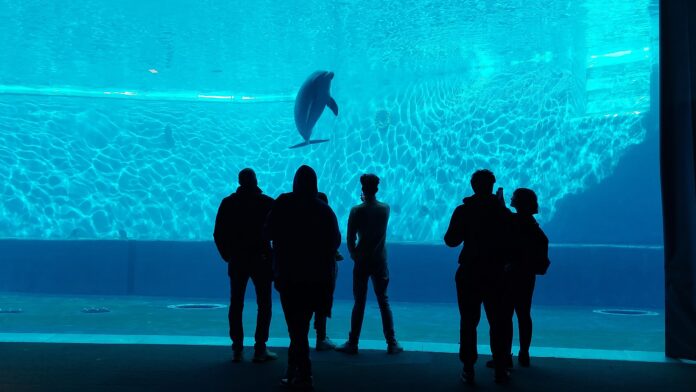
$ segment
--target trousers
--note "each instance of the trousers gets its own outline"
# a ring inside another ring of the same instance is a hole
[[[244,332],[242,322],[245,294],[249,279],[253,282],[256,294],[257,310],[257,318],[255,336],[255,350],[265,349],[268,338],[272,314],[272,271],[264,265],[245,264],[239,263],[228,266],[231,294],[228,314],[229,328],[229,334],[232,341],[232,348],[236,351],[241,351],[243,347]]]

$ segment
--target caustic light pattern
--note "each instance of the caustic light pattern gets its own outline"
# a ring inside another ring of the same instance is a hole
[[[433,36],[433,41],[449,45],[454,50],[444,55],[432,46],[405,57],[409,47],[392,37],[388,51],[365,50],[372,58],[353,60],[360,51],[343,19],[344,52],[333,50],[336,60],[312,63],[313,69],[331,69],[336,73],[331,90],[341,112],[336,119],[327,109],[317,125],[315,136],[331,142],[291,150],[287,148],[302,141],[295,128],[291,97],[308,73],[295,72],[282,87],[258,84],[258,89],[230,94],[262,97],[259,103],[215,103],[191,99],[134,99],[130,96],[98,98],[46,92],[41,94],[0,94],[0,227],[0,238],[50,238],[210,240],[219,200],[235,188],[236,174],[243,167],[255,168],[263,191],[272,196],[291,190],[293,173],[301,163],[313,166],[319,175],[319,189],[327,193],[344,229],[350,207],[360,201],[359,175],[371,171],[382,177],[379,196],[393,207],[389,235],[391,241],[440,242],[452,210],[470,191],[468,181],[473,170],[486,167],[494,171],[508,198],[515,187],[535,188],[542,203],[541,221],[552,218],[558,201],[570,194],[578,193],[609,176],[627,149],[644,141],[650,106],[650,75],[654,62],[647,4],[618,6],[609,17],[598,11],[602,3],[590,0],[570,12],[582,14],[582,22],[556,21],[558,46],[510,53],[493,41],[464,47],[448,36]],[[428,51],[445,57],[429,70],[416,63]],[[147,64],[141,69],[145,77],[166,77],[167,69]],[[193,96],[219,94],[187,87]],[[607,44],[607,30],[618,36],[611,40],[622,44]],[[90,86],[81,90],[113,91]],[[631,27],[619,23],[628,18]],[[0,82],[9,91],[7,79]]]

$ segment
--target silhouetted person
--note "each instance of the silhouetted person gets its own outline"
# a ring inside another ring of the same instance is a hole
[[[288,352],[288,368],[286,374],[281,380],[282,385],[301,388],[312,387],[312,373],[308,337],[312,315],[328,316],[330,311],[335,263],[335,255],[341,240],[336,217],[331,208],[317,197],[317,177],[315,171],[308,166],[303,165],[297,170],[294,179],[292,192],[283,194],[278,197],[267,219],[267,235],[272,241],[275,260],[274,268],[275,286],[279,293],[290,337],[290,346]]]
[[[533,216],[538,213],[538,203],[536,194],[531,189],[519,188],[513,194],[511,206],[515,208],[517,213],[512,215],[510,229],[510,253],[506,281],[509,296],[508,300],[511,306],[508,318],[509,322],[508,346],[510,351],[512,344],[512,309],[516,313],[519,327],[520,350],[518,356],[519,365],[527,368],[530,364],[529,348],[531,344],[532,330],[531,307],[536,278],[536,274],[544,274],[549,265],[548,256],[548,239]]]
[[[335,290],[335,285],[337,276],[338,268],[337,262],[343,260],[343,256],[337,250],[334,259],[333,280],[331,290],[331,303],[328,314],[314,314],[314,326],[316,333],[316,342],[315,349],[318,351],[322,351],[333,350],[336,346],[327,334],[327,319],[331,317],[331,314],[333,302],[333,294]],[[325,193],[319,192],[317,197],[328,205],[328,198]]]
[[[217,248],[222,258],[228,265],[228,274],[230,281],[231,293],[228,317],[233,354],[233,361],[238,362],[242,360],[244,335],[242,321],[245,292],[250,277],[255,287],[258,308],[255,338],[255,352],[253,360],[259,362],[277,359],[277,355],[266,349],[271,319],[272,305],[272,271],[271,250],[269,241],[263,238],[263,228],[266,218],[273,204],[273,199],[263,194],[257,183],[256,175],[252,169],[246,168],[239,172],[239,186],[236,192],[223,199],[219,207],[215,224],[214,237]]]
[[[351,324],[348,341],[336,350],[350,354],[357,354],[359,339],[363,321],[367,297],[368,282],[371,278],[380,310],[384,334],[387,344],[387,353],[396,354],[403,351],[395,336],[393,317],[388,300],[387,289],[389,282],[389,275],[385,242],[390,209],[388,205],[377,200],[376,195],[378,191],[379,179],[375,174],[363,174],[360,179],[362,187],[362,203],[352,208],[349,216],[348,225],[347,244],[351,257],[354,261],[353,280],[353,293],[355,302],[352,313]]]
[[[171,148],[175,147],[176,142],[173,136],[173,134],[172,129],[170,125],[166,125],[162,135],[165,147],[172,149]]]
[[[445,243],[451,247],[456,247],[463,243],[464,245],[459,257],[459,266],[455,277],[460,315],[460,349],[459,354],[463,367],[462,379],[470,384],[474,382],[474,365],[478,357],[476,329],[480,320],[481,312],[481,304],[483,304],[490,327],[490,343],[495,365],[495,382],[507,382],[509,375],[506,367],[510,352],[506,352],[506,323],[499,320],[504,317],[503,288],[503,279],[505,256],[504,248],[510,212],[505,207],[502,199],[502,188],[498,197],[492,193],[496,177],[488,170],[479,170],[472,175],[470,182],[475,195],[463,199],[463,204],[457,207],[453,213],[445,238]]]

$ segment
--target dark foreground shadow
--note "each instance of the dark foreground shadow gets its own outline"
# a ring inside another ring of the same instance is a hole
[[[272,363],[256,364],[249,362],[252,352],[246,352],[246,362],[231,364],[229,347],[132,345],[49,344],[0,343],[0,390],[5,391],[203,391],[283,391],[277,382],[285,369],[286,349],[277,349],[281,359]],[[491,391],[504,390],[527,391],[691,391],[696,381],[696,366],[678,363],[646,363],[536,358],[530,369],[514,368],[510,385],[503,387],[494,385],[490,371],[483,366],[488,357],[482,356],[476,365],[478,386],[472,388],[459,383],[460,365],[456,354],[405,352],[399,356],[389,356],[385,352],[364,350],[360,355],[350,357],[333,352],[313,353],[316,391],[460,391],[464,390]]]

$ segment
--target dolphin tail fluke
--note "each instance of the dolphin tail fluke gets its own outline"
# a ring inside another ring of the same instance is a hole
[[[289,149],[293,149],[303,147],[308,146],[312,144],[315,144],[327,142],[330,140],[328,139],[322,139],[318,140],[311,140],[303,142],[293,146],[289,147]]]
[[[308,146],[309,144],[310,143],[306,141],[301,143],[300,143],[293,146],[289,147],[289,149],[293,149],[301,147]]]
[[[331,97],[329,97],[327,104],[327,105],[334,114],[334,115],[338,116],[338,106],[334,99]]]

